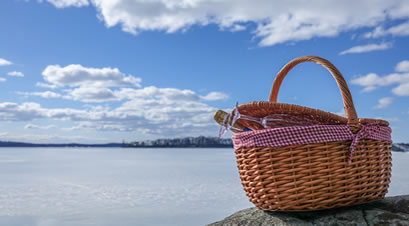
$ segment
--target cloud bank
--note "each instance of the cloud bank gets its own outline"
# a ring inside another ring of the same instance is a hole
[[[372,32],[369,32],[364,35],[365,38],[377,38],[389,35],[394,36],[409,36],[409,22],[405,22],[395,26],[393,26],[389,28],[385,29],[384,27],[380,26],[376,27]]]
[[[72,64],[64,67],[57,65],[50,65],[46,67],[42,73],[43,79],[48,83],[36,83],[37,86],[45,88],[66,88],[64,98],[67,99],[76,100],[84,102],[94,102],[117,101],[122,99],[117,96],[112,88],[131,86],[129,87],[140,87],[141,79],[133,76],[124,74],[117,68],[97,68],[87,67],[77,64]]]
[[[107,87],[125,85],[129,85],[140,86],[141,79],[130,75],[127,76],[121,72],[120,72],[118,68],[88,68],[78,64],[73,64],[63,67],[59,65],[48,65],[42,73],[44,80],[54,85],[62,87],[63,86],[69,86],[73,87],[80,86],[100,86]]]
[[[397,86],[392,89],[392,93],[399,96],[409,96],[409,61],[405,60],[398,63],[395,68],[395,73],[392,73],[385,76],[380,76],[375,73],[370,73],[352,80],[351,83],[357,85],[364,87],[363,92],[369,92],[383,86],[388,86],[397,84]]]
[[[409,20],[409,7],[406,0],[385,0],[338,1],[334,0],[322,1],[317,0],[307,1],[280,0],[282,1],[260,0],[255,4],[253,0],[154,0],[150,1],[139,0],[46,0],[58,8],[87,6],[90,4],[97,9],[99,19],[103,21],[107,27],[120,26],[123,31],[134,34],[144,31],[163,31],[169,33],[187,30],[194,25],[205,26],[211,24],[217,24],[222,30],[237,31],[244,30],[251,26],[256,28],[251,31],[258,40],[260,46],[269,46],[287,42],[306,40],[318,37],[333,37],[343,32],[355,30],[359,28],[375,28],[364,36],[368,38],[374,38],[387,35],[402,36],[409,35]],[[387,20],[405,20],[400,24],[386,29],[381,26]]]
[[[206,102],[227,99],[227,95],[221,92],[212,92],[202,95],[188,89],[166,88],[159,88],[154,86],[142,87],[140,78],[125,74],[116,68],[95,68],[72,64],[64,67],[57,65],[50,65],[45,68],[42,73],[43,78],[46,83],[38,82],[36,86],[47,89],[53,89],[40,92],[16,92],[26,97],[59,98],[77,102],[94,103],[88,107],[79,109],[69,108],[46,108],[35,102],[29,101],[20,104],[12,102],[6,102],[0,103],[0,121],[32,121],[40,119],[60,120],[73,122],[73,127],[59,128],[66,131],[85,130],[131,132],[146,134],[166,136],[214,134],[217,130],[217,126],[212,117],[217,109],[211,106]],[[116,102],[115,107],[94,105],[103,102]],[[30,123],[24,128],[29,129],[45,129]]]
[[[17,92],[17,94],[26,96],[27,97],[32,96],[36,96],[44,98],[57,98],[61,97],[61,95],[57,93],[50,91],[46,91],[44,92]]]
[[[24,128],[25,129],[41,129],[45,130],[57,128],[55,127],[57,126],[53,125],[42,126],[29,123],[30,124],[25,125]]]

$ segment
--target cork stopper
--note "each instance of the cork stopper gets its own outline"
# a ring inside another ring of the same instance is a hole
[[[214,119],[219,125],[224,126],[223,123],[227,114],[229,114],[222,110],[217,110],[215,114],[214,115]],[[246,127],[242,125],[238,122],[236,122],[234,126],[236,128],[242,130]],[[231,123],[231,119],[228,119],[228,123],[230,124]]]

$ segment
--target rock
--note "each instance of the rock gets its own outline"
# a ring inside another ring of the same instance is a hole
[[[307,212],[274,212],[264,211],[257,208],[251,208],[239,211],[221,221],[208,225],[211,226],[245,226],[250,225],[265,226],[278,225],[276,226],[299,225],[301,226],[306,225],[328,226],[357,225],[357,226],[364,225],[377,226],[386,225],[391,225],[402,226],[409,225],[409,195],[403,196],[389,197],[382,200],[366,204],[327,210]]]

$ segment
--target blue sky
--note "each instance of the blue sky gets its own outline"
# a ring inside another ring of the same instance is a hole
[[[291,59],[303,55],[318,55],[331,61],[342,72],[350,87],[359,117],[382,118],[391,122],[394,142],[409,142],[409,3],[405,1],[350,1],[300,1],[238,1],[175,0],[135,1],[81,0],[9,0],[0,2],[0,140],[14,140],[34,142],[69,142],[100,143],[200,135],[217,136],[218,127],[211,118],[216,109],[231,109],[235,104],[267,99],[276,73]],[[306,63],[295,67],[284,81],[279,96],[279,102],[292,103],[338,113],[343,111],[342,100],[335,82],[326,70],[315,64]]]

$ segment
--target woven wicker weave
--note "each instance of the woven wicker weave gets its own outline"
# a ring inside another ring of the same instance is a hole
[[[387,141],[381,141],[366,139],[360,139],[351,163],[346,162],[351,141],[320,143],[282,147],[242,147],[235,151],[241,180],[245,191],[251,202],[261,209],[279,211],[307,211],[332,208],[370,202],[384,197],[387,192],[391,175],[391,143]],[[274,82],[270,97],[270,102],[255,102],[239,105],[239,113],[260,117],[273,114],[287,114],[316,120],[325,124],[347,124],[354,133],[359,132],[361,124],[378,124],[386,127],[389,123],[383,120],[367,119],[358,119],[349,89],[341,73],[328,61],[322,58],[313,56],[303,56],[295,59],[288,63],[279,73]],[[345,108],[346,118],[327,112],[295,105],[276,103],[279,88],[286,74],[296,65],[306,61],[315,62],[327,68],[336,80],[341,92]],[[239,119],[240,123],[250,128],[256,129],[260,126]]]

